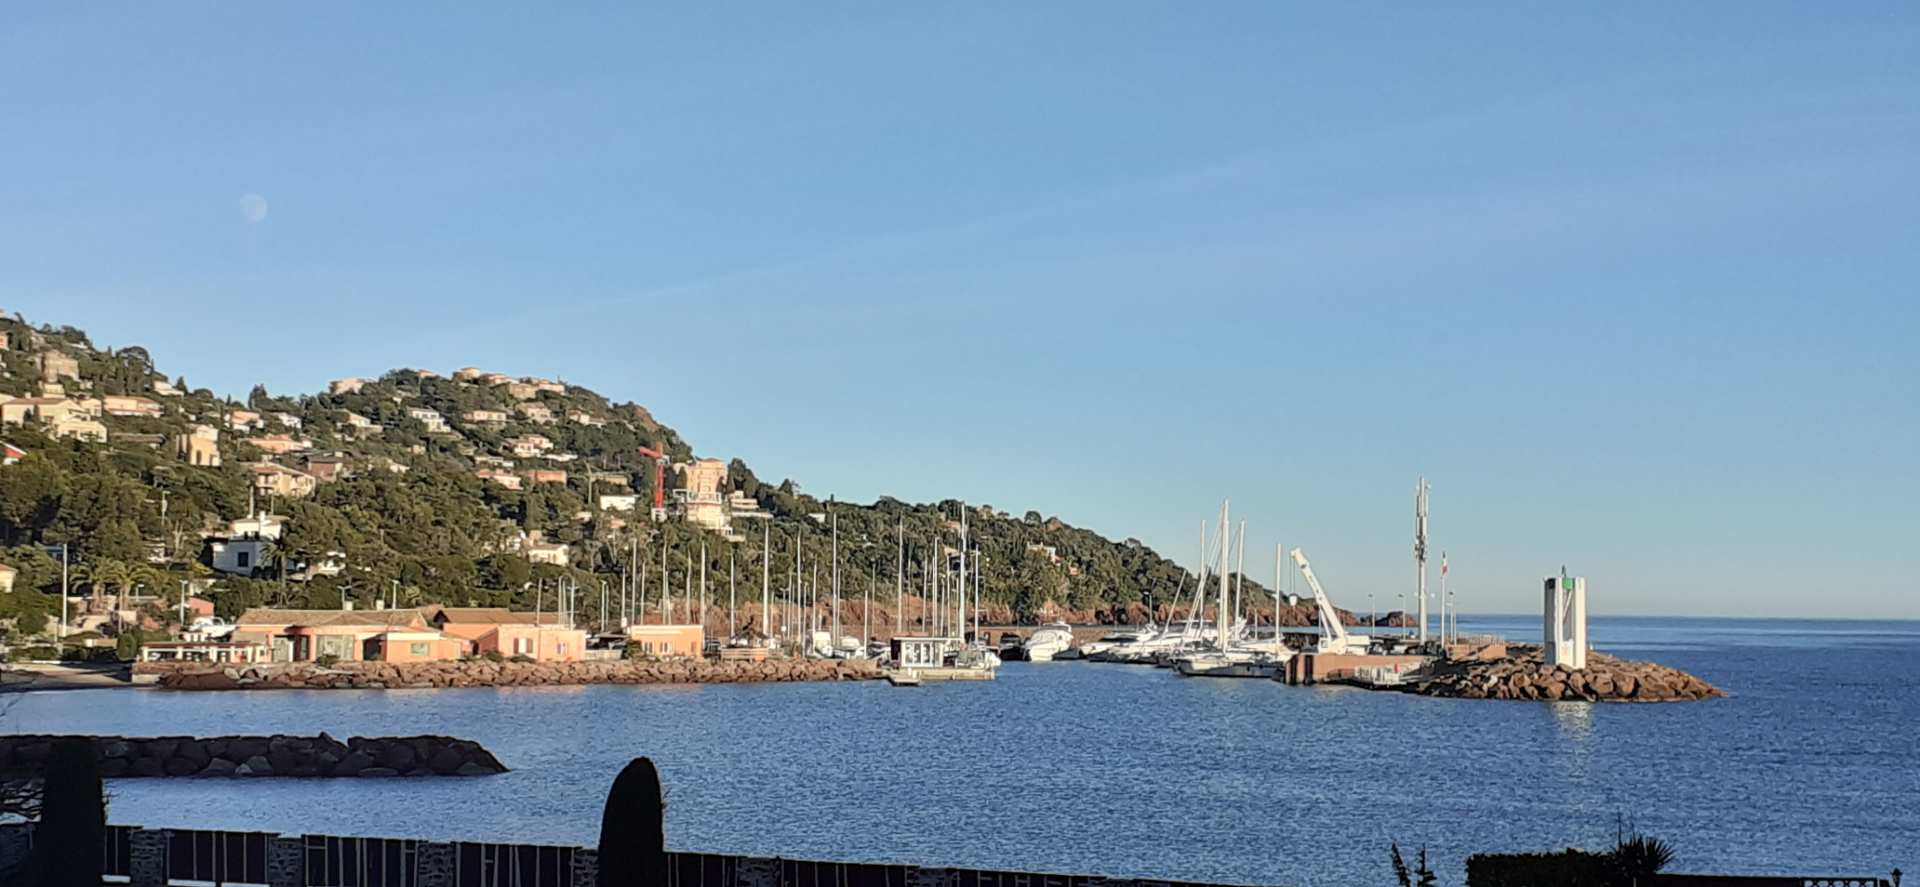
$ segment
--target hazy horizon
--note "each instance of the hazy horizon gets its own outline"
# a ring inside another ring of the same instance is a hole
[[[1354,610],[1411,590],[1412,486],[1432,482],[1431,588],[1443,549],[1465,613],[1526,613],[1561,565],[1591,581],[1593,615],[1918,618],[1920,397],[1920,250],[1920,10],[1900,5],[1646,7],[1641,13],[1481,6],[1391,10],[1102,5],[531,10],[481,4],[445,7],[35,9],[14,11],[0,34],[0,108],[28,134],[0,146],[0,309],[87,330],[100,345],[148,347],[161,370],[225,394],[322,392],[328,379],[412,366],[558,377],[647,407],[707,455],[745,459],[759,475],[851,501],[960,499],[1020,514],[1031,509],[1195,564],[1198,528],[1226,497],[1248,522],[1247,573],[1268,581],[1276,543],[1305,548],[1336,604]]]

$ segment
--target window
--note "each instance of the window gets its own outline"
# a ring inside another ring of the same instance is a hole
[[[568,645],[563,642],[556,643],[556,652],[558,656],[565,656],[568,652]]]
[[[236,553],[236,566],[244,570],[250,568],[250,553],[246,551],[241,551]]]
[[[409,647],[411,656],[419,658],[425,658],[430,655],[429,642],[411,642]]]
[[[522,655],[532,653],[532,644],[531,639],[523,637],[514,639],[513,649],[515,654]]]

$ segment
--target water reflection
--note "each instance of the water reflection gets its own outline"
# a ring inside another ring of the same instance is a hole
[[[1593,729],[1593,711],[1596,704],[1582,701],[1566,702],[1550,702],[1551,713],[1561,735],[1567,738],[1584,742],[1591,737]]]

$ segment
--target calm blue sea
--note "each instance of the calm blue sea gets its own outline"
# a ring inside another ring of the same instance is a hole
[[[997,682],[898,689],[879,684],[735,685],[714,687],[176,694],[114,690],[26,694],[0,721],[4,731],[151,734],[291,733],[353,735],[444,733],[481,740],[514,770],[504,776],[465,780],[112,781],[111,820],[144,825],[592,844],[604,793],[624,761],[645,754],[659,762],[669,789],[669,846],[708,851],[1309,885],[1390,883],[1387,844],[1428,848],[1446,884],[1460,884],[1469,852],[1607,845],[1623,819],[1678,846],[1677,870],[1741,873],[1876,873],[1920,867],[1920,622],[1596,618],[1590,632],[1598,649],[1688,669],[1732,693],[1729,699],[1677,705],[1540,704],[1428,699],[1336,688],[1291,688],[1270,682],[1184,679],[1165,670],[1084,663],[1008,664]],[[1463,629],[1534,640],[1538,617],[1463,619]]]

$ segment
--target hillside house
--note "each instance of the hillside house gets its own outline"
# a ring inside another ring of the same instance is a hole
[[[229,429],[235,432],[243,433],[262,428],[264,424],[261,414],[255,411],[240,409],[229,410],[226,416]]]
[[[569,422],[589,427],[603,427],[607,424],[606,420],[581,410],[567,410],[566,417]]]
[[[636,509],[639,499],[636,494],[600,494],[598,498],[599,509],[613,511],[630,512]]]
[[[475,475],[484,481],[490,482],[508,490],[518,491],[523,489],[523,477],[510,471],[483,468],[476,470]]]
[[[299,498],[311,495],[318,484],[312,476],[292,468],[271,462],[259,462],[248,465],[255,491],[265,495]]]
[[[301,452],[311,449],[311,441],[292,437],[286,434],[273,434],[254,438],[248,438],[245,442],[262,451],[274,455],[284,455]]]
[[[517,380],[509,375],[498,373],[486,373],[478,380],[490,386],[499,386],[513,383]]]
[[[349,457],[345,453],[330,453],[308,454],[301,461],[301,470],[312,476],[319,483],[325,483],[341,479],[351,474],[351,465]]]
[[[371,381],[363,378],[344,378],[330,381],[328,388],[330,394],[338,395],[359,393]]]
[[[727,497],[727,509],[730,519],[768,519],[772,517],[771,513],[763,509],[755,498],[739,491],[734,491]]]
[[[120,395],[106,395],[101,398],[101,408],[107,415],[123,417],[135,417],[158,418],[163,412],[161,405],[156,401],[143,397]]]
[[[264,555],[269,541],[256,537],[215,537],[207,540],[207,563],[214,571],[241,576],[251,576],[255,570],[266,567]]]
[[[48,431],[54,437],[64,439],[73,439],[104,444],[109,437],[105,425],[94,419],[77,415],[64,415],[48,424]]]
[[[520,472],[521,476],[529,483],[540,484],[546,483],[555,484],[566,484],[568,477],[567,471],[555,469],[527,469]]]
[[[11,593],[14,589],[14,585],[18,575],[18,569],[9,565],[0,564],[0,593]]]
[[[150,387],[153,394],[163,397],[178,397],[183,396],[183,392],[166,380],[162,379],[153,381]]]
[[[0,465],[11,465],[15,464],[26,455],[26,451],[10,444],[0,444]]]
[[[505,411],[487,409],[468,410],[462,414],[462,419],[470,424],[497,426],[503,426],[509,421],[510,417]]]
[[[173,446],[175,457],[196,467],[217,467],[222,463],[218,447],[218,429],[207,425],[196,425],[187,433],[173,435]]]
[[[474,382],[481,379],[485,374],[483,371],[476,367],[469,366],[459,369],[453,373],[453,377],[456,381],[465,382]]]
[[[673,465],[676,482],[673,497],[684,520],[711,530],[725,530],[730,526],[721,488],[727,479],[727,464],[721,460],[708,458]]]
[[[542,541],[528,541],[525,546],[525,553],[529,561],[536,564],[545,564],[557,566],[568,566],[570,562],[570,549],[568,544]]]
[[[524,402],[515,405],[515,411],[527,421],[537,424],[554,424],[556,420],[552,411],[545,405],[534,402]]]
[[[552,449],[553,445],[551,441],[543,435],[535,434],[527,434],[508,439],[504,442],[515,457],[522,458],[531,458],[536,457]]]
[[[46,381],[57,381],[62,378],[67,378],[80,381],[79,364],[77,358],[56,350],[46,350],[35,355],[35,363],[40,379]]]
[[[417,408],[407,408],[407,415],[411,418],[422,423],[425,427],[428,433],[447,433],[451,431],[444,417],[438,411],[428,408]]]
[[[271,514],[261,511],[253,515],[235,519],[227,523],[227,531],[230,537],[252,537],[278,541],[283,536],[287,520],[287,516]]]
[[[291,430],[301,430],[303,427],[303,419],[296,415],[284,412],[278,412],[271,415],[282,427]]]

